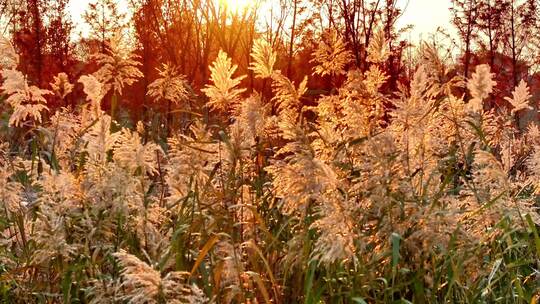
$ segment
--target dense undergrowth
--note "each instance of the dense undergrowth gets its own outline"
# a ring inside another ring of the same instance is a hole
[[[540,179],[540,131],[536,123],[520,130],[518,119],[532,104],[527,86],[523,81],[508,100],[508,107],[487,110],[485,106],[494,85],[488,66],[478,66],[470,80],[449,76],[434,50],[426,46],[419,51],[420,63],[410,85],[391,95],[379,93],[387,78],[378,65],[386,60],[384,37],[379,33],[369,50],[371,66],[366,73],[355,70],[344,71],[351,57],[336,34],[314,54],[315,73],[331,79],[343,73],[347,80],[329,94],[318,97],[316,106],[306,106],[302,100],[307,90],[307,81],[295,85],[273,66],[277,57],[265,41],[257,41],[252,53],[254,74],[271,86],[274,97],[268,101],[255,92],[249,96],[239,85],[243,77],[233,77],[236,68],[222,51],[211,68],[211,83],[203,91],[208,101],[204,109],[193,108],[172,116],[187,121],[185,131],[172,129],[166,142],[150,122],[137,122],[131,129],[116,120],[115,102],[124,88],[138,78],[136,58],[111,52],[96,57],[102,69],[72,84],[59,74],[50,91],[31,86],[17,69],[17,56],[7,42],[3,42],[3,80],[4,107],[0,164],[1,229],[0,250],[0,298],[6,303],[494,303],[536,303],[540,289],[538,217],[536,205]],[[165,66],[148,94],[157,101],[181,104],[189,97],[186,79],[169,66]],[[88,102],[75,109],[48,111],[44,96],[51,93],[63,98],[82,83]],[[208,123],[204,111],[210,111],[227,123]],[[112,98],[111,114],[101,111],[104,98]]]

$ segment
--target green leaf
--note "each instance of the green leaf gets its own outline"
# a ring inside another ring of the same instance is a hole
[[[540,237],[536,228],[536,226],[531,217],[530,214],[527,214],[526,217],[527,222],[533,234],[534,238],[537,256],[540,257]]]
[[[353,299],[352,297],[352,301],[356,303],[363,304],[367,304],[367,303],[363,298],[359,297],[354,297]]]
[[[399,234],[395,233],[392,233],[391,237],[392,247],[392,267],[394,271],[397,267],[399,260],[399,256],[400,242],[401,238]]]

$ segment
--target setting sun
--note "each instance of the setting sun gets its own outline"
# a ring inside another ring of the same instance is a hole
[[[256,4],[256,1],[252,0],[216,0],[220,6],[223,6],[230,11],[234,13],[237,13],[242,12],[252,7]]]

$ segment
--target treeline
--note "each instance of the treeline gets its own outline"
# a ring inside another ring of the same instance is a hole
[[[30,82],[46,89],[59,73],[65,73],[72,84],[82,75],[94,72],[99,68],[95,55],[109,52],[110,44],[120,36],[125,53],[134,52],[143,76],[128,90],[119,96],[119,107],[131,118],[140,119],[150,111],[165,113],[171,109],[171,105],[157,102],[149,97],[149,86],[158,76],[164,63],[188,80],[191,97],[186,104],[206,102],[197,99],[201,90],[208,82],[210,72],[208,68],[220,50],[224,50],[238,67],[237,74],[248,76],[242,81],[249,91],[258,90],[268,95],[272,89],[263,81],[256,79],[249,67],[253,59],[250,54],[254,41],[259,38],[267,40],[278,53],[276,67],[297,84],[309,75],[309,88],[316,92],[329,92],[345,78],[341,75],[313,76],[313,54],[321,44],[328,44],[328,50],[334,48],[332,33],[338,33],[346,43],[344,47],[352,53],[353,59],[350,64],[364,72],[369,69],[368,48],[378,30],[384,34],[389,57],[379,66],[390,76],[382,90],[393,93],[401,84],[407,84],[419,60],[405,34],[413,27],[398,27],[397,22],[403,13],[396,0],[291,0],[257,1],[240,10],[227,9],[225,1],[207,0],[174,1],[168,0],[130,0],[120,3],[114,0],[92,0],[80,20],[89,26],[89,33],[83,37],[78,33],[68,9],[69,0],[33,0],[17,1],[1,0],[0,12],[5,34],[9,33],[18,53],[21,57],[19,69],[24,72]],[[458,37],[451,37],[443,30],[426,41],[432,48],[445,50],[449,56],[445,63],[451,67],[451,71],[441,71],[441,77],[461,76],[468,78],[476,65],[486,62],[496,74],[498,96],[507,95],[524,78],[535,92],[540,80],[536,72],[539,58],[540,34],[536,30],[540,25],[538,0],[452,0],[450,5]],[[49,106],[77,106],[83,98],[81,86],[67,99],[49,98]],[[123,13],[119,5],[129,5],[130,15]],[[492,100],[495,105],[505,100]]]
[[[194,93],[198,93],[208,81],[210,65],[220,50],[225,51],[239,67],[237,73],[247,75],[243,82],[250,90],[259,89],[269,92],[266,84],[256,79],[248,68],[252,60],[250,51],[256,38],[265,38],[278,53],[277,67],[297,83],[313,72],[312,54],[321,43],[321,34],[330,49],[332,41],[330,33],[334,31],[343,36],[354,57],[354,64],[364,71],[368,69],[367,48],[375,33],[380,27],[387,38],[390,55],[384,65],[391,76],[387,85],[395,88],[400,77],[406,76],[403,54],[408,44],[400,38],[400,31],[396,27],[396,21],[401,13],[394,0],[378,1],[337,1],[305,0],[253,1],[252,5],[237,11],[228,9],[223,1],[209,0],[176,1],[162,0],[129,0],[131,14],[127,16],[120,11],[118,2],[113,0],[93,0],[84,14],[84,21],[89,25],[90,31],[88,37],[80,38],[68,10],[68,0],[29,0],[19,2],[3,1],[1,17],[6,23],[17,51],[21,55],[20,68],[27,76],[29,81],[41,87],[47,87],[58,73],[66,73],[73,84],[82,74],[94,72],[98,67],[94,59],[96,53],[107,53],[108,46],[118,33],[131,41],[123,41],[136,54],[143,76],[121,99],[125,101],[123,108],[130,107],[134,115],[142,115],[146,109],[164,106],[153,104],[148,97],[148,87],[158,76],[162,63],[173,67],[188,79]],[[330,90],[334,82],[342,80],[337,77],[311,77],[310,87]],[[67,101],[51,100],[50,105],[64,106]],[[75,93],[69,103],[76,106],[78,98]]]
[[[538,69],[540,49],[540,33],[538,29],[540,25],[540,1],[534,0],[452,0],[452,22],[458,31],[457,44],[460,56],[458,68],[465,78],[469,77],[477,64],[482,63],[488,64],[495,73],[499,92],[507,93],[522,80],[532,82],[533,90],[538,89]]]

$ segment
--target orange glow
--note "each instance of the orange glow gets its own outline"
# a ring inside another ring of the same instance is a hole
[[[234,13],[240,13],[255,6],[256,2],[257,1],[251,0],[216,0],[220,6],[224,6],[225,7],[230,11]]]

